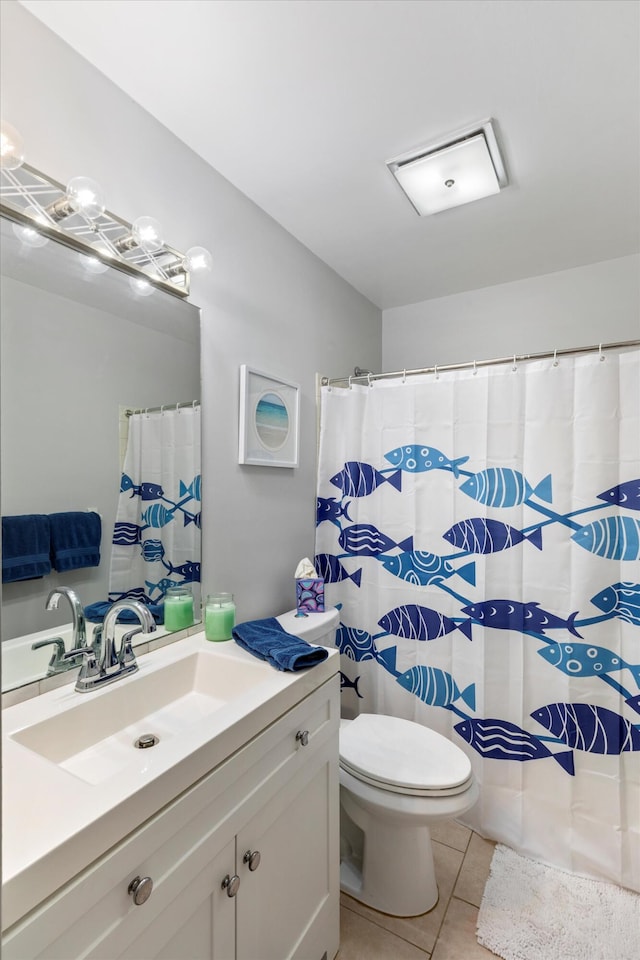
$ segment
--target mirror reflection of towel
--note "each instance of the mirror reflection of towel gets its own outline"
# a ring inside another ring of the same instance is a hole
[[[60,572],[81,568],[98,566],[100,562],[101,520],[97,513],[89,511],[53,513],[49,515],[51,535],[51,562],[53,567]]]
[[[2,518],[2,582],[12,582],[40,578],[51,572],[50,553],[50,524],[48,515],[31,514],[27,515],[8,516]]]

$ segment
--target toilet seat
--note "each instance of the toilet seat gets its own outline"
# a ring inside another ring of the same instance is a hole
[[[340,729],[340,766],[359,781],[389,792],[411,796],[425,797],[448,796],[462,793],[469,788],[473,780],[470,761],[464,752],[437,732],[410,721],[386,715],[362,714],[351,721],[342,721]]]

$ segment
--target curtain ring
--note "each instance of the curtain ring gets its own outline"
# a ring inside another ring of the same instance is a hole
[[[473,374],[474,376],[477,375],[477,371],[476,360],[474,360],[473,363]]]
[[[348,387],[351,391],[352,387],[352,378],[351,374],[348,378]]]
[[[514,353],[513,361],[512,372],[516,372],[517,370],[517,358],[515,354]]]
[[[559,365],[559,361],[557,359],[557,349],[558,348],[554,349],[553,360],[553,366],[556,367]]]
[[[403,374],[402,383],[405,384],[406,382],[406,368],[403,369]]]
[[[604,361],[605,359],[605,357],[602,351],[602,343],[600,343],[599,346],[599,359],[600,361]]]
[[[367,376],[368,382],[368,386],[371,387],[372,387],[372,374],[369,372]]]

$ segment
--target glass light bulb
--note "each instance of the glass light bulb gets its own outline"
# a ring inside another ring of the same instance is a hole
[[[68,183],[66,189],[66,195],[74,212],[81,214],[88,219],[93,220],[101,216],[105,209],[105,204],[101,187],[92,179],[80,176],[71,179]]]
[[[146,252],[151,253],[159,251],[164,245],[163,231],[162,227],[158,221],[151,217],[143,216],[136,219],[132,225],[132,236],[138,246],[139,246]]]
[[[82,264],[88,272],[95,274],[100,274],[109,270],[109,265],[102,259],[96,256],[89,254],[79,254],[80,259]],[[98,241],[91,244],[91,248],[102,254],[100,255],[111,257],[112,253],[103,241]]]
[[[184,262],[185,268],[191,273],[204,273],[212,269],[213,259],[211,254],[206,248],[199,246],[195,246],[187,250]]]
[[[18,168],[23,164],[25,157],[23,140],[20,134],[12,125],[3,121],[0,130],[0,165],[2,169],[13,170]]]
[[[154,291],[152,284],[145,280],[132,277],[130,277],[129,282],[132,290],[137,296],[144,297],[151,295]]]

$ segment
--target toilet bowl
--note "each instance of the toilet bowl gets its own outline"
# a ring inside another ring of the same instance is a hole
[[[392,716],[362,713],[353,720],[340,720],[340,885],[344,892],[376,910],[396,916],[415,916],[434,908],[438,898],[429,825],[438,820],[459,817],[476,803],[479,794],[468,757],[461,749],[440,734],[415,722]],[[285,629],[313,643],[334,647],[338,615],[337,611],[300,618],[292,611],[278,618]]]

